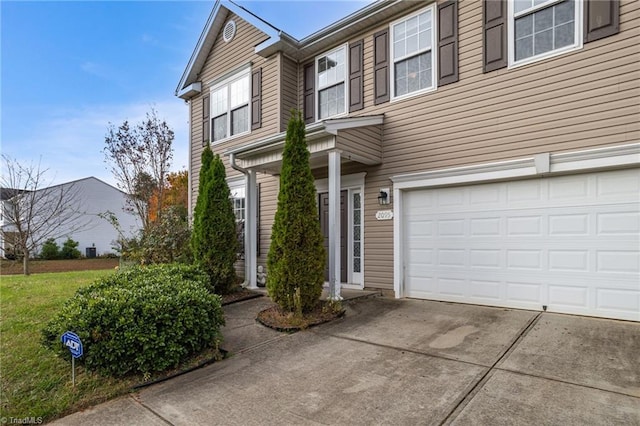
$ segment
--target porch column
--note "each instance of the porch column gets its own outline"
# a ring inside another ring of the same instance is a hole
[[[245,278],[248,288],[253,289],[257,289],[257,213],[258,209],[257,202],[257,193],[256,172],[253,170],[248,170],[246,176],[245,223],[245,239],[244,243],[245,261]]]
[[[341,204],[340,201],[341,179],[341,155],[340,151],[332,151],[328,153],[328,188],[329,208],[328,212],[329,218],[329,300],[342,300],[341,293],[340,272],[341,268],[340,261],[340,256],[341,252],[340,241],[341,234],[340,213]]]

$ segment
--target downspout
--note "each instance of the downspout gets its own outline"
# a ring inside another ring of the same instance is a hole
[[[189,148],[188,153],[189,156],[188,167],[188,216],[187,216],[189,224],[193,225],[192,224],[193,217],[192,194],[192,159],[193,149],[192,126],[192,104],[191,99],[184,101],[188,104],[189,110],[189,128],[188,143]]]
[[[240,166],[236,163],[235,154],[230,152],[229,157],[231,167],[235,170],[240,172],[245,175],[246,189],[246,209],[244,251],[245,253],[245,280],[242,284],[243,287],[247,287],[251,289],[257,288],[257,254],[255,241],[256,237],[256,222],[257,218],[256,201],[257,203],[255,173]]]

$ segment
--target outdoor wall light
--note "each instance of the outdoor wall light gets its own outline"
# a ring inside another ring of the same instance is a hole
[[[390,204],[389,188],[381,188],[379,192],[379,196],[377,198],[380,206],[381,205],[386,205]]]

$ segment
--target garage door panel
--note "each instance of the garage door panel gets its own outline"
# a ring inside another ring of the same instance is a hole
[[[599,236],[620,235],[637,235],[640,231],[640,212],[634,211],[624,211],[626,212],[612,213],[601,213],[597,214],[597,233]]]
[[[597,289],[596,296],[596,307],[598,310],[607,311],[613,313],[612,317],[616,317],[615,312],[625,312],[637,316],[640,311],[640,291],[615,289]]]
[[[414,297],[522,308],[541,309],[544,304],[551,311],[619,318],[640,321],[640,169],[589,174],[405,192],[403,196],[403,240],[405,268],[405,294]],[[420,211],[412,211],[410,206],[421,206]]]
[[[488,303],[504,301],[505,297],[502,293],[503,286],[500,281],[490,280],[476,280],[470,280],[470,296],[474,298],[486,300]]]

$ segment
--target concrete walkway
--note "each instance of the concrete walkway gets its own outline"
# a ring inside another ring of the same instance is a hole
[[[256,313],[271,303],[266,297],[226,306],[227,321],[224,348],[234,353],[231,358],[59,420],[58,424],[166,425],[361,424],[477,424],[481,425],[554,424],[570,425],[617,424],[640,425],[640,324],[636,323],[517,310],[425,301],[370,298],[345,303],[347,314],[344,318],[300,333],[282,334],[258,325],[254,320]]]

